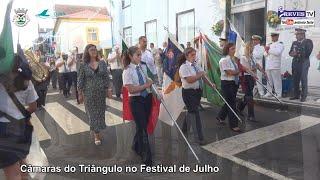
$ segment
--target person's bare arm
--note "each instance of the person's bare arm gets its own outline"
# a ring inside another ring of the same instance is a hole
[[[36,111],[37,107],[37,102],[35,102],[37,101],[33,102],[27,105],[29,106],[25,109],[31,114],[34,113]]]
[[[153,82],[152,81],[148,79],[146,83],[142,85],[136,85],[128,84],[130,85],[125,85],[128,89],[128,91],[132,94],[138,93],[146,89],[147,88],[149,88],[152,84]]]
[[[192,76],[185,77],[186,81],[191,84],[199,80],[200,78],[201,80],[201,78],[204,74],[204,73],[202,70],[200,73],[199,71],[196,75]]]

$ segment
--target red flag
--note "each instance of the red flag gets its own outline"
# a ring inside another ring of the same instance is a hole
[[[148,134],[152,134],[153,133],[157,123],[159,114],[161,101],[159,100],[154,96],[152,96],[152,103],[151,112],[149,118],[147,129]],[[127,88],[123,86],[122,90],[123,94],[123,120],[127,120],[131,121],[134,120],[131,110],[130,104],[130,100],[129,93]]]

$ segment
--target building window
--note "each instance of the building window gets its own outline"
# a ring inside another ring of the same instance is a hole
[[[88,43],[97,43],[99,41],[98,34],[98,28],[93,27],[89,27],[88,29],[87,27],[87,39]]]
[[[123,36],[124,40],[127,44],[128,46],[132,46],[132,27],[130,26],[131,27],[127,27],[123,28]]]
[[[145,22],[145,35],[148,41],[148,48],[150,44],[150,43],[154,43],[156,47],[157,45],[157,20],[155,20],[157,19]]]
[[[122,0],[122,7],[123,9],[129,7],[131,4],[131,0]]]
[[[235,5],[242,4],[248,2],[255,1],[257,0],[233,0],[233,4]]]
[[[186,47],[187,42],[192,42],[195,36],[195,14],[194,9],[186,11],[179,13],[177,13],[176,18],[176,29],[177,39],[180,44],[184,44]]]

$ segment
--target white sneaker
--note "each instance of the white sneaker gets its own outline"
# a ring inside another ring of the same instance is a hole
[[[267,93],[262,97],[267,98],[273,96],[269,93]]]

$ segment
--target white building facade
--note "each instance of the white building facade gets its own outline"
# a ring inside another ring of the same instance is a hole
[[[225,3],[221,0],[201,0],[197,1],[193,0],[177,0],[173,1],[165,0],[124,0],[121,2],[115,2],[114,22],[115,26],[115,35],[118,36],[116,41],[118,44],[122,39],[117,35],[121,34],[129,45],[134,45],[138,43],[138,38],[143,35],[147,36],[148,40],[148,43],[154,43],[156,47],[162,47],[162,43],[166,40],[167,34],[167,30],[171,33],[177,36],[179,43],[186,45],[187,41],[192,43],[194,37],[199,36],[199,32],[206,34],[211,38],[216,40],[220,37],[214,36],[211,27],[218,21],[224,19],[225,15]]]
[[[115,2],[114,23],[115,31],[114,33],[117,44],[121,44],[121,35],[129,45],[134,45],[138,43],[139,36],[146,35],[148,39],[148,43],[154,42],[157,47],[161,47],[166,38],[167,33],[164,27],[168,27],[169,32],[177,36],[178,41],[186,46],[186,42],[190,41],[201,32],[208,35],[210,39],[213,39],[216,43],[219,37],[212,32],[211,27],[220,20],[225,20],[226,16],[226,0],[177,0],[173,1],[165,0],[124,0]],[[288,55],[292,42],[295,40],[294,29],[298,27],[307,29],[307,38],[313,39],[314,47],[311,57],[311,66],[309,72],[309,86],[316,86],[320,87],[317,76],[319,78],[318,61],[315,56],[320,50],[320,15],[318,15],[320,5],[320,1],[316,0],[231,0],[231,5],[230,10],[231,15],[230,19],[244,40],[248,42],[253,34],[257,34],[264,37],[266,44],[270,43],[270,32],[276,31],[280,33],[280,41],[284,42],[285,48],[282,59],[282,73],[289,71],[291,74],[291,66],[292,58]],[[287,7],[287,10],[296,8],[298,10],[315,10],[316,14],[314,26],[288,26],[280,25],[276,28],[268,26],[267,19],[268,10],[277,11],[280,6]]]
[[[284,43],[285,48],[282,57],[282,62],[281,67],[282,73],[287,71],[291,73],[291,69],[292,57],[289,56],[289,52],[292,42],[296,40],[294,32],[295,32],[295,28],[303,28],[307,30],[306,37],[312,40],[314,44],[314,48],[310,58],[311,64],[309,71],[309,86],[320,87],[319,78],[320,73],[317,69],[319,65],[319,61],[316,59],[316,55],[320,50],[320,17],[317,13],[319,10],[320,5],[320,1],[316,0],[232,0],[231,5],[231,17],[232,21],[237,28],[244,40],[248,41],[254,33],[266,38],[265,39],[267,45],[271,42],[270,32],[279,32],[280,34],[279,40]],[[283,7],[285,10],[316,11],[316,15],[314,18],[308,18],[314,20],[315,24],[313,26],[307,25],[282,25],[280,24],[275,27],[268,26],[267,18],[267,14],[271,11],[278,12],[279,7]]]

